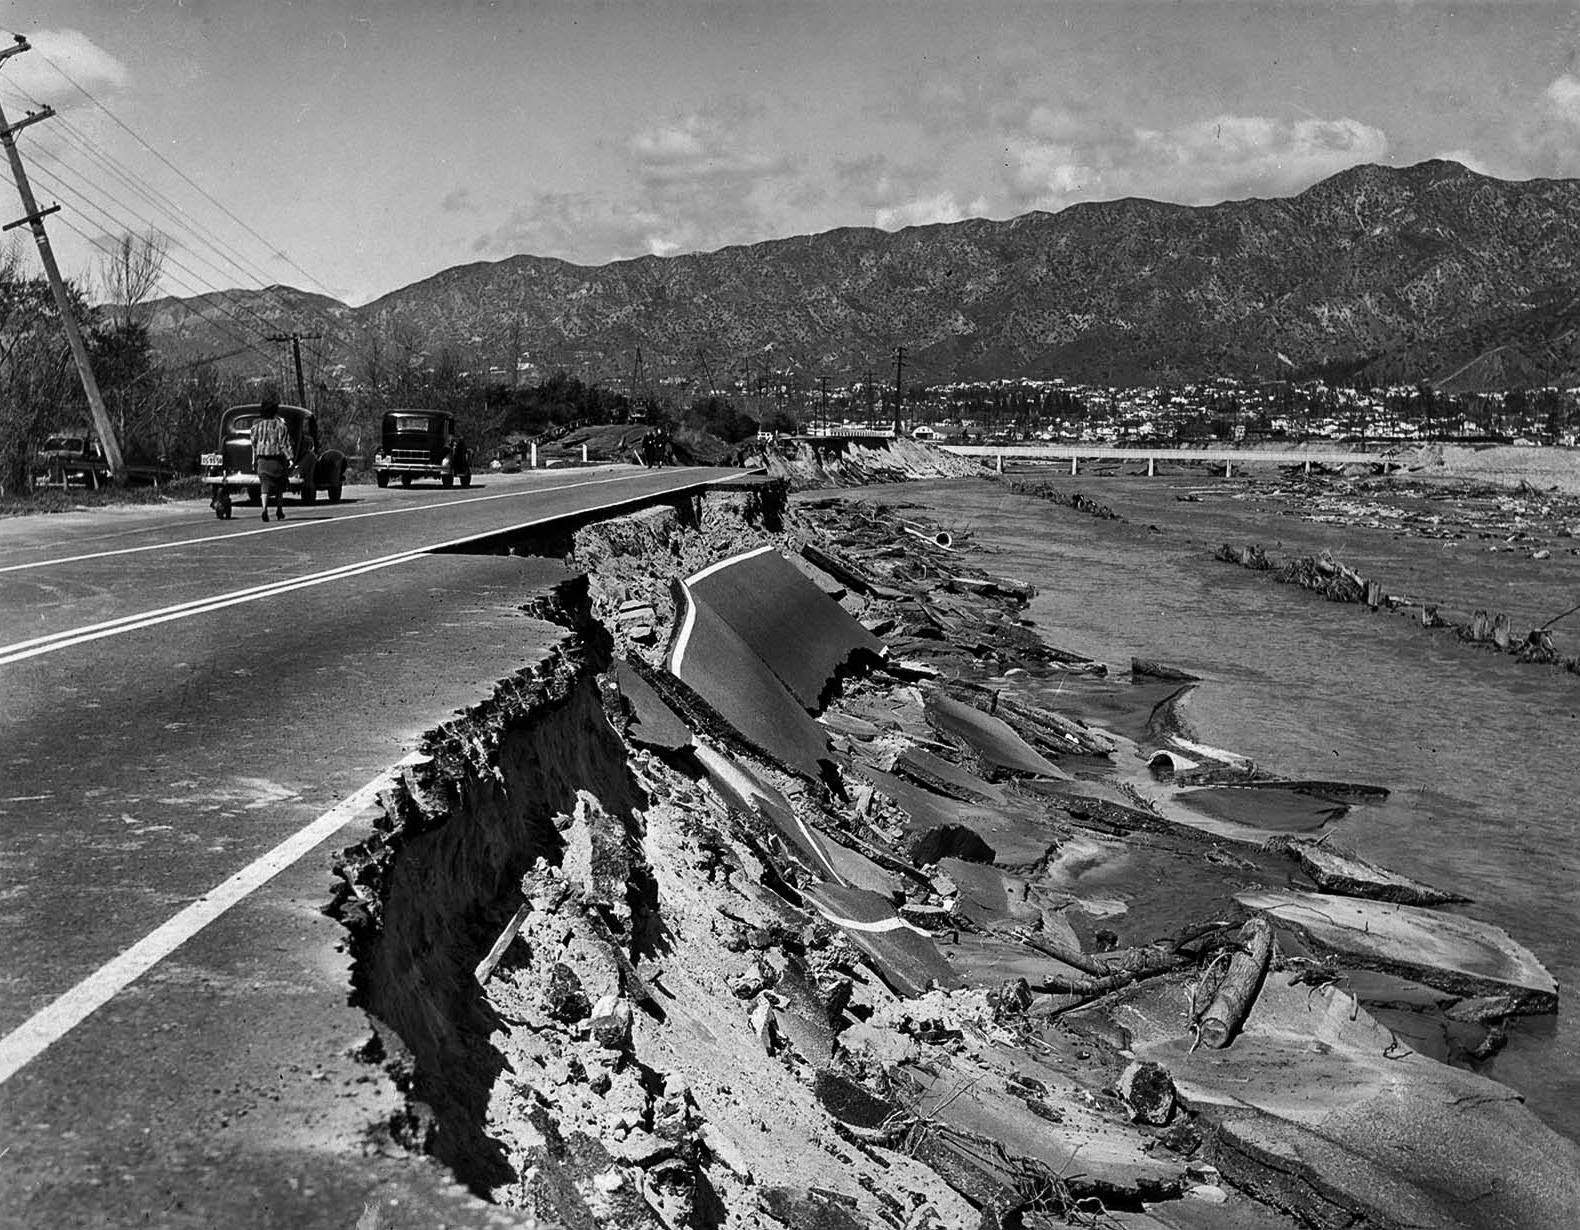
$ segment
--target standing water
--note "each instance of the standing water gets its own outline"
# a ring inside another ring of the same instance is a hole
[[[1273,774],[1379,784],[1393,791],[1386,804],[1358,808],[1335,827],[1334,839],[1367,859],[1472,898],[1464,913],[1499,925],[1536,954],[1561,985],[1558,1016],[1518,1018],[1505,1049],[1481,1070],[1522,1092],[1534,1110],[1559,1131],[1580,1139],[1580,1016],[1570,998],[1580,974],[1580,844],[1575,810],[1580,758],[1580,677],[1470,646],[1404,617],[1343,605],[1211,558],[1218,543],[1261,544],[1277,557],[1330,551],[1394,593],[1410,592],[1449,606],[1507,611],[1520,632],[1580,602],[1580,557],[1562,549],[1539,561],[1470,539],[1451,544],[1374,527],[1312,524],[1263,499],[1235,499],[1247,489],[1233,480],[1055,477],[1027,476],[1108,505],[1124,520],[1110,521],[974,479],[863,491],[869,499],[914,506],[942,525],[972,531],[981,567],[1033,583],[1039,591],[1028,612],[1047,641],[1125,670],[1132,655],[1162,660],[1203,677],[1183,711],[1198,739],[1248,755]],[[1579,614],[1555,627],[1560,653],[1580,650]]]

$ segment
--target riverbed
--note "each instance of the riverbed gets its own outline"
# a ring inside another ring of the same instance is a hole
[[[1499,924],[1536,953],[1568,993],[1580,975],[1580,841],[1573,809],[1580,741],[1580,677],[1549,666],[1527,666],[1396,615],[1335,603],[1211,558],[1219,543],[1260,544],[1280,557],[1328,550],[1394,592],[1408,592],[1448,606],[1506,611],[1519,632],[1580,602],[1580,556],[1562,548],[1539,560],[1484,539],[1441,540],[1402,533],[1385,518],[1361,517],[1352,525],[1309,521],[1244,480],[1193,475],[1157,478],[1065,476],[1040,471],[1024,476],[1108,505],[1121,519],[1113,521],[1012,492],[992,481],[958,480],[865,490],[860,497],[916,508],[938,523],[971,533],[982,567],[1031,582],[1040,591],[1027,613],[1048,642],[1126,670],[1132,655],[1167,661],[1204,678],[1183,709],[1196,738],[1248,755],[1272,773],[1379,784],[1393,791],[1386,804],[1358,808],[1336,826],[1333,840],[1405,874],[1471,896],[1466,914]],[[1580,1139],[1580,1017],[1566,998],[1557,1017],[1521,1018],[1504,1050],[1480,1070],[1524,1093],[1533,1109],[1558,1130]],[[1560,654],[1580,651],[1580,615],[1554,626]]]

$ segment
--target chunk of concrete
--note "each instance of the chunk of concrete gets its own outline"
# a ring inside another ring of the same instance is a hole
[[[1319,950],[1336,954],[1343,963],[1401,975],[1462,996],[1507,995],[1523,1013],[1545,1013],[1557,1010],[1557,982],[1531,952],[1493,924],[1413,906],[1282,890],[1259,890],[1236,894],[1236,900],[1247,908],[1267,913],[1278,923],[1299,929]]]
[[[1580,1202],[1580,1146],[1543,1125],[1514,1091],[1485,1077],[1419,1056],[1336,986],[1309,988],[1269,976],[1234,1047],[1222,1051],[1194,1046],[1182,1005],[1183,979],[1169,977],[1130,987],[1096,1011],[1071,1014],[1072,1023],[1099,1017],[1119,1028],[1137,1059],[1159,1063],[1172,1076],[1178,1096],[1215,1140],[1212,1160],[1236,1186],[1284,1209],[1297,1210],[1310,1224],[1433,1227],[1570,1227]]]

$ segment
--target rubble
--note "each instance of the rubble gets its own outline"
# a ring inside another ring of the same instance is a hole
[[[1190,738],[1171,707],[1189,675],[1139,658],[1127,679],[1045,642],[1019,618],[1030,590],[979,571],[971,538],[835,500],[776,509],[771,488],[700,505],[583,527],[570,549],[590,578],[555,614],[569,630],[554,666],[427,738],[427,761],[389,797],[380,834],[339,861],[362,1002],[405,1067],[409,1104],[431,1129],[404,1139],[430,1149],[479,1195],[524,1215],[576,1226],[916,1228],[1059,1224],[1267,1225],[1288,1209],[1310,1224],[1429,1224],[1448,1208],[1478,1225],[1562,1226],[1580,1152],[1540,1124],[1503,1085],[1415,1053],[1340,984],[1394,975],[1389,1003],[1490,1047],[1516,1014],[1554,1011],[1557,987],[1517,944],[1445,911],[1337,895],[1411,883],[1350,861],[1304,835],[1381,789],[1289,780]],[[1147,770],[1156,752],[1171,757],[1167,776]],[[1485,1197],[1494,1172],[1518,1176]]]

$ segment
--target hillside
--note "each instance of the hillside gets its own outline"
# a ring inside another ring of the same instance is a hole
[[[1219,374],[1251,376],[1364,369],[1375,378],[1537,383],[1580,380],[1574,332],[1580,226],[1580,180],[1500,181],[1441,160],[1400,169],[1369,165],[1345,171],[1293,197],[1188,207],[1127,198],[997,221],[980,219],[887,232],[854,228],[676,257],[648,257],[589,268],[533,256],[455,267],[354,309],[321,297],[300,295],[294,328],[323,330],[331,353],[354,369],[374,336],[388,347],[452,348],[466,366],[507,366],[517,348],[544,369],[562,366],[595,374],[626,373],[638,346],[650,373],[721,377],[742,363],[857,376],[866,369],[890,372],[894,345],[904,345],[916,380],[1043,374],[1118,384],[1163,382]],[[167,301],[154,322],[160,342],[178,332],[184,356],[202,344],[202,324]],[[279,319],[279,299],[257,291],[257,311]],[[234,312],[252,303],[239,293],[225,299]],[[214,351],[235,348],[215,337]]]

